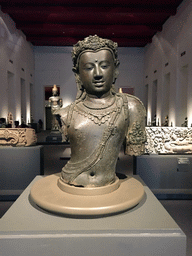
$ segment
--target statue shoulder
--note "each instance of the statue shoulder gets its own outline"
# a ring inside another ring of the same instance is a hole
[[[129,94],[126,94],[126,95],[128,102],[128,107],[129,111],[134,112],[143,112],[144,115],[146,115],[146,111],[144,105],[141,100],[137,97]]]
[[[126,95],[128,99],[128,103],[132,104],[136,104],[143,105],[144,106],[142,102],[138,97],[128,94],[126,94]]]

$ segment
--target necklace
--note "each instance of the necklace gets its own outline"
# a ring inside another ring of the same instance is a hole
[[[88,118],[94,122],[96,124],[100,126],[102,124],[103,124],[110,119],[112,113],[117,111],[117,107],[116,104],[113,104],[116,102],[116,98],[114,96],[114,99],[112,103],[110,101],[110,105],[106,106],[103,108],[99,108],[99,106],[96,108],[89,108],[89,104],[88,106],[82,102],[79,103],[75,105],[74,110],[80,114]]]
[[[83,105],[89,109],[92,109],[99,110],[108,108],[113,105],[116,99],[115,95],[111,100],[108,101],[110,102],[101,103],[103,102],[98,102],[96,103],[90,100],[86,100],[89,98],[87,98],[83,101]]]

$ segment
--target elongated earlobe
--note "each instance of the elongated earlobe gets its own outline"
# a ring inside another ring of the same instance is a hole
[[[79,99],[82,95],[84,91],[83,84],[78,73],[75,73],[75,76],[77,88],[77,92],[76,99]]]
[[[119,70],[116,68],[113,75],[113,83],[114,85],[119,74]]]

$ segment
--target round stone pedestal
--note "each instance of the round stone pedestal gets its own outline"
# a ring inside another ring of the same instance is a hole
[[[132,177],[128,177],[124,179],[116,179],[115,183],[107,186],[95,188],[88,188],[74,187],[63,183],[60,179],[60,173],[48,176],[36,182],[33,186],[31,190],[30,195],[31,199],[40,207],[48,211],[60,214],[75,215],[79,216],[98,215],[104,215],[116,213],[124,211],[133,207],[140,202],[144,195],[144,189],[142,184],[137,180]]]

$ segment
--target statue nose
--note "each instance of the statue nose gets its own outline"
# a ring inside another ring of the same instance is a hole
[[[95,66],[94,73],[94,78],[99,79],[102,77],[102,72],[99,66]]]

